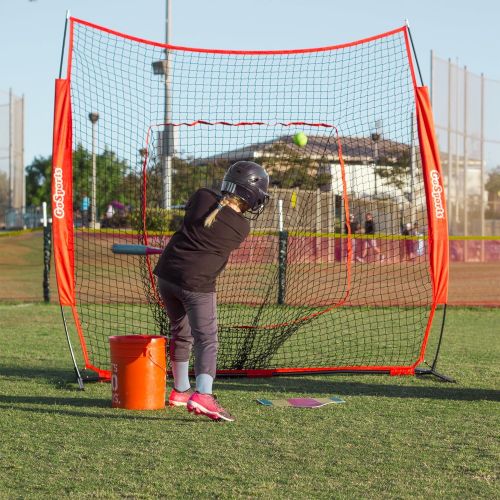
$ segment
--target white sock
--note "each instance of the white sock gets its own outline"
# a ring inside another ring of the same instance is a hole
[[[171,361],[172,370],[174,381],[174,387],[177,391],[182,392],[186,391],[190,388],[189,375],[189,361],[183,362]]]
[[[212,391],[213,377],[208,374],[201,374],[196,376],[196,389],[199,393],[206,394],[212,394]]]

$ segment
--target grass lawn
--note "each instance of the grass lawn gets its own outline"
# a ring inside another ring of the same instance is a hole
[[[444,384],[432,378],[328,375],[263,379],[220,379],[215,383],[220,399],[238,419],[232,424],[214,423],[180,409],[133,411],[110,408],[111,387],[105,383],[87,384],[83,392],[76,388],[58,306],[20,303],[0,305],[0,498],[123,498],[499,498],[500,428],[500,340],[499,335],[500,309],[450,308],[439,370],[458,379],[456,384]],[[260,407],[254,399],[338,395],[346,400],[345,405],[332,405],[314,410]]]
[[[35,231],[12,235],[0,232],[0,301],[43,301],[43,232]],[[51,264],[51,273],[49,279],[52,299],[57,300],[57,289],[54,268]]]

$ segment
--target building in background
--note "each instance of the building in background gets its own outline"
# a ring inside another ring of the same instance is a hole
[[[294,203],[293,198],[296,189],[317,192],[315,207],[300,207],[300,214],[304,228],[316,226],[317,232],[342,232],[345,224],[343,217],[343,184],[337,139],[333,136],[320,134],[308,136],[307,146],[301,147],[295,145],[291,134],[276,137],[271,140],[254,143],[216,155],[191,161],[192,166],[222,165],[223,171],[230,163],[241,160],[254,161],[264,166],[270,177],[272,196],[267,214],[278,213],[273,204],[281,198],[285,205]],[[337,138],[341,144],[346,186],[351,211],[362,221],[367,212],[376,213],[378,231],[399,236],[403,223],[418,222],[421,228],[426,227],[425,210],[425,196],[416,146],[412,144],[407,144],[384,138],[380,135],[375,146],[373,137],[356,137],[344,136]],[[267,217],[262,217],[252,227],[264,230],[276,228],[275,222],[268,224]],[[289,216],[294,210],[284,210]],[[296,227],[299,222],[292,221]]]

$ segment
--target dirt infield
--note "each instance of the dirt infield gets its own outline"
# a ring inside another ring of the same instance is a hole
[[[500,307],[500,263],[485,263],[471,262],[467,263],[459,262],[452,262],[450,266],[449,305],[476,306],[489,306]]]
[[[43,240],[41,231],[17,235],[0,237],[0,301],[17,301],[34,302],[43,300],[42,278],[43,274]],[[464,306],[491,306],[500,307],[500,263],[460,262],[451,262],[450,269],[449,304]],[[53,265],[50,282],[52,303],[57,301],[57,293]],[[302,267],[298,266],[296,270],[298,279],[306,270]],[[337,300],[344,294],[340,293],[327,298]],[[344,289],[345,285],[339,274],[339,288]],[[135,262],[137,258],[129,258],[129,264]],[[397,271],[396,266],[391,266],[391,272]],[[141,289],[137,286],[137,292],[141,293]],[[241,283],[243,277],[237,276]],[[129,288],[127,296],[131,293]]]

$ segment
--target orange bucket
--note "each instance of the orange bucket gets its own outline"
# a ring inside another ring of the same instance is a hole
[[[160,409],[165,408],[166,376],[166,338],[161,336],[135,335],[109,337],[111,358],[112,407],[139,410]]]

